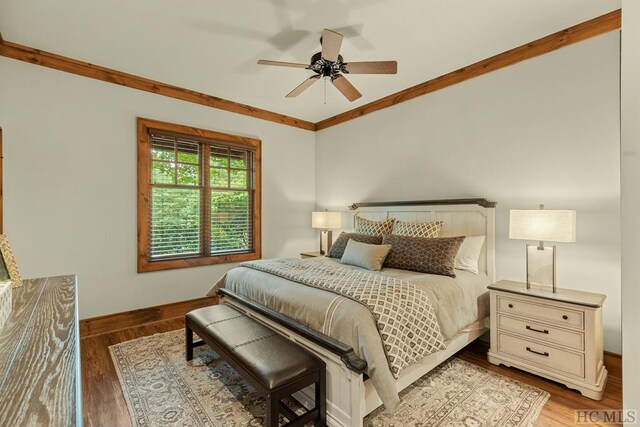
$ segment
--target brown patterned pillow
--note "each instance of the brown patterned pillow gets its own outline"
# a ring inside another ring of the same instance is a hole
[[[337,258],[341,259],[343,255],[349,240],[352,239],[358,242],[362,243],[378,245],[382,244],[382,236],[377,236],[354,233],[350,233],[342,232],[333,244],[330,249],[326,256],[332,258]]]
[[[397,235],[416,237],[431,238],[438,237],[443,225],[443,221],[427,222],[407,222],[397,221],[394,225],[392,234]]]
[[[460,246],[464,240],[464,236],[443,238],[427,238],[391,235],[385,235],[383,238],[383,244],[390,244],[392,247],[385,261],[384,266],[389,267],[447,276],[455,277],[454,266],[455,258]]]
[[[379,221],[375,221],[366,219],[356,214],[355,217],[355,232],[360,234],[373,235],[381,236],[382,235],[391,233],[395,222],[395,218],[390,218],[385,220]]]

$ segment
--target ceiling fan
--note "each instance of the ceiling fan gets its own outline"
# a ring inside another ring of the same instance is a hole
[[[322,77],[330,81],[351,103],[363,95],[347,80],[344,74],[397,74],[397,61],[345,62],[343,57],[339,54],[344,35],[324,28],[320,42],[323,50],[312,56],[309,65],[305,64],[264,60],[259,60],[257,64],[308,69],[316,73],[304,81],[285,97],[291,98],[298,96]]]

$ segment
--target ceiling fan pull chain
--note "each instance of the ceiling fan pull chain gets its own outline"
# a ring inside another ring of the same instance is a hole
[[[327,78],[324,78],[324,103],[326,106],[327,102]]]

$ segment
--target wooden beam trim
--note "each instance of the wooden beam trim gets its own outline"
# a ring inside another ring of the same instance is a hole
[[[218,303],[218,297],[205,297],[201,298],[177,302],[106,315],[79,320],[80,339],[113,332],[120,330],[183,316],[190,311],[198,308],[210,306]]]
[[[0,55],[62,71],[190,102],[311,131],[319,131],[361,117],[365,115],[468,80],[553,51],[608,32],[621,28],[621,9],[611,12],[475,63],[379,99],[359,107],[315,123],[269,111],[202,93],[163,83],[100,66],[84,62],[3,40],[0,34]]]
[[[181,100],[235,113],[311,131],[315,131],[315,123],[243,104],[206,94],[119,71],[66,57],[4,40],[0,40],[0,56],[14,59],[98,80]]]
[[[621,10],[617,10],[523,45],[430,80],[411,87],[351,110],[326,119],[316,123],[315,131],[322,130],[363,116],[368,114],[465,81],[559,49],[566,46],[621,28]]]

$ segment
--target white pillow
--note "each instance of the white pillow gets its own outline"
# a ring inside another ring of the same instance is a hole
[[[485,239],[485,236],[466,236],[459,249],[454,262],[454,269],[469,271],[477,275],[479,270],[478,266],[478,262]]]
[[[385,260],[391,248],[391,245],[375,245],[358,242],[352,239],[349,239],[345,250],[341,260],[342,264],[352,265],[375,271],[380,271]]]

